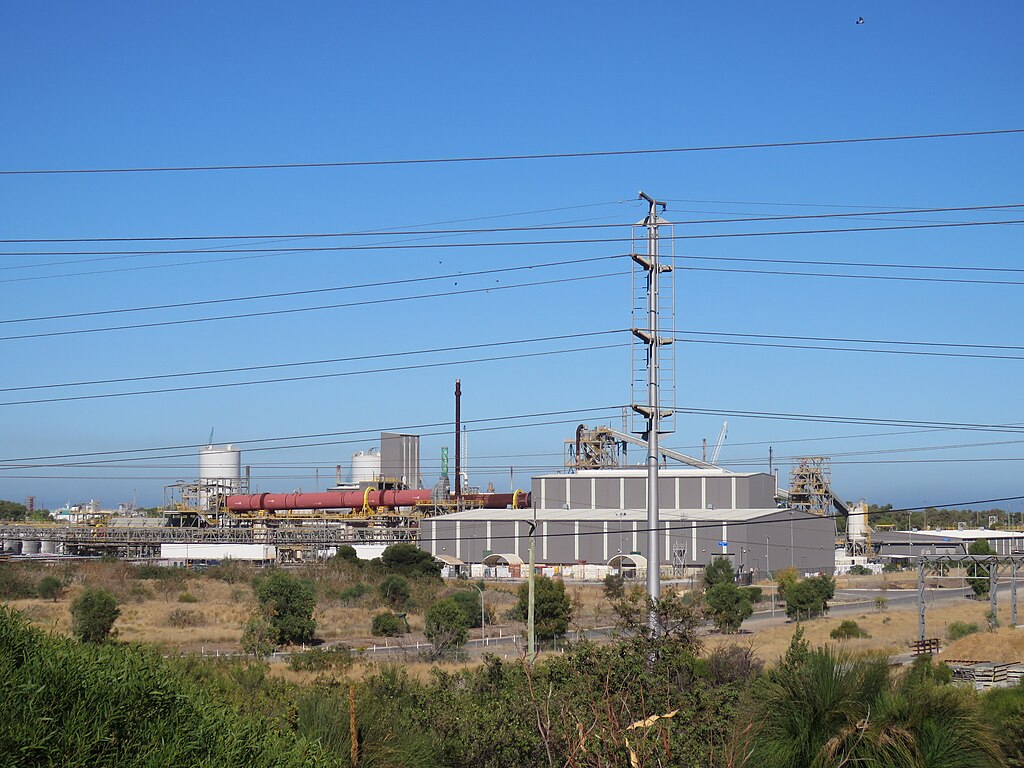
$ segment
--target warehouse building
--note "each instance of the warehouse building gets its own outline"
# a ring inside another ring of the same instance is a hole
[[[537,510],[468,510],[423,520],[419,545],[447,564],[517,565],[528,560],[530,523],[536,518],[535,562],[548,565],[601,564],[638,572],[647,570],[647,469],[610,468],[534,477],[531,490]],[[759,575],[792,565],[804,573],[833,572],[836,525],[830,517],[813,518],[778,505],[775,476],[765,473],[735,473],[719,468],[661,468],[659,484],[661,534],[658,555],[659,565],[682,569],[702,567],[718,556],[729,558],[738,570]]]

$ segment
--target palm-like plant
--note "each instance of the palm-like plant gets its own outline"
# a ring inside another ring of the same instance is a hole
[[[757,724],[741,738],[732,764],[762,768],[938,768],[996,768],[1006,765],[992,732],[982,721],[975,692],[941,684],[921,672],[893,675],[885,657],[855,656],[825,647],[810,652],[797,666],[785,666],[769,675],[752,697],[753,722]]]

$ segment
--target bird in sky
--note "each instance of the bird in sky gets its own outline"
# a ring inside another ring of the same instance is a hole
[[[857,25],[862,25],[866,22],[865,21],[863,17],[858,17],[858,18],[856,22]]]

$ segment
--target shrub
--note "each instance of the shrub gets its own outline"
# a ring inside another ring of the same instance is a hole
[[[877,596],[874,601],[876,610],[880,612],[885,612],[888,608],[888,598],[884,596]]]
[[[898,572],[902,569],[901,565],[895,562],[889,562],[884,565],[882,569],[884,573],[893,573]]]
[[[742,587],[741,590],[748,598],[752,604],[760,602],[763,598],[763,591],[761,587],[753,586],[748,587]]]
[[[625,578],[621,573],[615,574],[609,573],[604,579],[603,583],[604,593],[605,597],[610,600],[618,600],[623,598],[625,594]]]
[[[747,595],[733,581],[720,581],[707,589],[705,600],[709,614],[719,631],[726,633],[733,633],[739,628],[743,621],[751,615],[753,611],[752,605]]]
[[[52,599],[55,603],[62,592],[64,586],[61,580],[51,575],[45,575],[39,582],[36,589],[40,597],[44,599]]]
[[[0,562],[0,599],[9,600],[29,598],[33,597],[37,594],[34,586],[24,575],[24,569]]]
[[[116,597],[105,589],[85,589],[71,604],[72,622],[72,630],[75,636],[84,642],[101,643],[107,639],[117,618],[121,614]]]
[[[736,578],[734,569],[732,564],[728,559],[721,557],[717,557],[705,567],[703,576],[705,588],[709,589],[720,583],[735,583]]]
[[[566,633],[572,613],[572,606],[563,582],[543,576],[536,576],[535,581],[535,632],[539,639],[551,639]],[[527,620],[529,585],[527,581],[517,587],[517,604],[513,611],[514,617],[522,621]]]
[[[205,626],[207,622],[205,616],[201,613],[197,611],[183,608],[174,608],[167,614],[166,621],[167,625],[172,627],[183,628]]]
[[[307,643],[313,639],[316,624],[312,616],[316,603],[314,586],[311,582],[290,575],[282,571],[276,570],[256,584],[256,593],[264,613],[276,633],[277,644]]]
[[[375,615],[372,620],[371,628],[371,632],[374,636],[395,637],[405,634],[406,629],[404,621],[394,614],[390,612],[382,612]]]
[[[856,621],[850,620],[844,620],[830,632],[831,639],[851,639],[870,638],[869,633],[859,626]]]
[[[410,586],[408,581],[404,576],[393,574],[384,578],[377,587],[380,595],[388,605],[394,608],[400,608],[404,606],[409,599],[411,594]]]
[[[199,598],[187,590],[183,592],[178,595],[178,603],[195,603],[199,602]]]
[[[181,577],[181,571],[178,569],[151,564],[146,563],[136,566],[133,570],[131,575],[136,579],[147,580],[174,580]]]
[[[955,641],[972,634],[977,633],[981,630],[978,624],[972,622],[954,621],[947,628],[947,638],[951,641]]]
[[[351,649],[343,644],[327,648],[316,648],[301,652],[291,654],[288,666],[294,671],[319,671],[331,669],[346,669],[351,666],[353,659]]]
[[[337,596],[339,600],[348,603],[354,603],[373,590],[368,585],[362,582],[358,582],[340,591]]]
[[[849,575],[871,575],[872,571],[868,568],[864,566],[859,564],[854,564],[849,570]]]
[[[440,579],[441,564],[429,553],[412,544],[401,543],[388,546],[381,555],[381,562],[386,572],[413,577],[427,576]]]
[[[474,590],[461,590],[452,594],[451,597],[464,613],[467,627],[473,628],[477,628],[481,627],[481,605],[482,595]]]
[[[241,645],[245,653],[259,657],[266,657],[275,651],[278,634],[267,618],[256,614],[245,623],[241,640]]]
[[[433,644],[436,655],[440,655],[449,650],[455,649],[464,644],[468,637],[464,613],[452,599],[448,598],[437,602],[428,611],[425,618],[425,632],[427,639]]]
[[[357,552],[353,546],[345,544],[337,546],[335,558],[340,562],[350,563],[356,565],[361,565],[361,561],[358,556]]]
[[[786,615],[791,618],[807,617],[822,613],[828,610],[828,602],[834,596],[835,586],[835,580],[830,576],[824,575],[810,577],[787,586],[782,594],[786,604]]]

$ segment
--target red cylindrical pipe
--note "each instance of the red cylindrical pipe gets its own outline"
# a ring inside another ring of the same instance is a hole
[[[226,505],[228,509],[235,512],[272,511],[282,511],[302,509],[358,509],[363,507],[364,503],[372,507],[389,507],[412,506],[421,501],[428,501],[432,498],[430,489],[403,490],[332,492],[311,493],[235,495],[227,497]],[[494,494],[479,494],[466,498],[489,509],[501,509],[511,506],[522,509],[530,506],[530,493],[525,492]]]
[[[252,495],[228,496],[227,501],[228,509],[239,512],[263,510],[272,511],[279,511],[301,509],[353,509],[362,508],[364,503],[372,507],[386,507],[411,506],[420,501],[430,501],[432,492],[428,489],[394,490],[279,494],[268,493]]]

